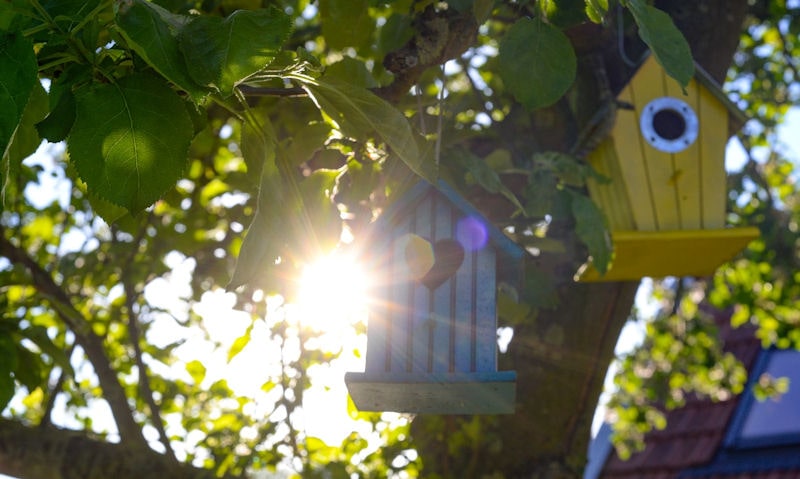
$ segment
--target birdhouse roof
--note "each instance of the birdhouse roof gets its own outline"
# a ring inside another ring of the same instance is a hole
[[[486,219],[475,207],[448,184],[441,179],[434,185],[422,179],[407,191],[384,211],[372,226],[372,237],[385,235],[393,230],[393,226],[401,221],[406,215],[414,214],[418,204],[430,193],[437,193],[447,200],[454,208],[466,217],[478,219],[486,228],[488,243],[495,248],[498,260],[498,274],[505,280],[517,283],[521,277],[523,257],[526,251],[513,241]]]
[[[744,112],[737,107],[728,97],[719,84],[712,76],[697,63],[693,63],[695,68],[694,79],[701,85],[726,108],[729,114],[729,136],[734,135],[744,124],[748,119]],[[649,61],[656,61],[655,57],[648,52],[643,58],[636,68],[630,81],[635,81],[638,74],[642,67]]]

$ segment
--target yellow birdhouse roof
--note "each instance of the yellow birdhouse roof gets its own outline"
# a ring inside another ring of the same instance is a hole
[[[710,94],[710,99],[714,99],[722,104],[728,113],[728,137],[733,136],[744,124],[748,119],[744,112],[735,105],[725,93],[717,81],[695,61],[694,66],[695,71],[693,79],[706,91]],[[658,63],[654,55],[647,54],[639,64],[626,88],[633,82],[639,83],[653,79],[647,75],[648,70],[652,69],[660,71],[662,78],[662,88],[668,90],[677,97],[685,96],[676,80],[670,78]],[[672,85],[665,85],[666,81]]]

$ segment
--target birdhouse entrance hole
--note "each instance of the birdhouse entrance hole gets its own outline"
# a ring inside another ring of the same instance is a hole
[[[671,97],[661,97],[653,100],[645,106],[640,119],[640,126],[642,134],[648,143],[658,150],[669,153],[677,153],[684,150],[694,143],[697,138],[699,129],[697,116],[692,108],[685,102],[679,99]]]
[[[655,132],[662,137],[670,140],[674,140],[681,137],[686,132],[686,123],[681,115],[676,110],[666,109],[656,113],[653,118],[653,127]]]
[[[465,260],[465,251],[460,242],[452,239],[443,239],[432,244],[429,240],[413,235],[406,246],[405,258],[412,278],[424,285],[431,291],[436,289],[449,279],[454,276]]]

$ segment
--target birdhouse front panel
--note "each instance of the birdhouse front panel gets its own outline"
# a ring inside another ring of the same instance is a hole
[[[450,414],[496,414],[513,412],[516,374],[512,371],[497,371],[496,292],[498,276],[513,283],[519,278],[524,251],[486,221],[474,208],[447,185],[441,182],[435,186],[422,182],[404,195],[380,217],[374,226],[370,244],[371,268],[375,281],[368,321],[366,367],[364,373],[348,372],[345,379],[353,401],[360,410]]]
[[[466,218],[444,198],[433,190],[413,205],[413,215],[400,216],[387,233],[392,239],[385,244],[377,274],[383,298],[371,312],[368,334],[367,371],[400,372],[496,371],[496,259],[494,250],[489,247],[473,249],[458,238],[459,226]]]
[[[651,55],[618,97],[619,102],[627,107],[618,110],[616,123],[612,135],[624,187],[630,199],[631,211],[636,229],[640,231],[667,231],[685,229],[718,228],[724,226],[725,208],[725,193],[724,155],[729,129],[729,114],[725,105],[696,80],[691,80],[684,95],[679,85],[670,79]]]

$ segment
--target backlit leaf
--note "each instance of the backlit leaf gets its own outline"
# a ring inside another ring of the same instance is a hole
[[[247,283],[264,270],[264,266],[277,257],[284,242],[280,237],[284,232],[275,208],[275,204],[280,204],[283,196],[283,186],[276,162],[274,131],[266,115],[258,115],[254,111],[249,120],[242,128],[242,152],[249,171],[260,171],[258,205],[252,221],[244,237],[233,274],[226,288],[232,290]]]
[[[145,75],[134,75],[122,79],[115,84],[97,85],[85,88],[77,94],[76,119],[68,141],[70,158],[91,192],[136,213],[149,206],[174,185],[186,167],[188,147],[192,137],[192,124],[182,100],[160,79]]]
[[[585,0],[586,4],[585,11],[590,20],[596,23],[601,23],[604,17],[608,11],[608,0]]]
[[[230,95],[236,85],[270,64],[291,32],[291,22],[288,16],[276,8],[270,8],[253,11],[238,10],[224,20],[217,17],[205,16],[194,16],[187,25],[182,28],[179,36],[181,49],[185,57],[189,71],[193,79],[200,84],[216,88],[225,95]]]
[[[197,360],[192,360],[186,364],[186,370],[192,378],[196,386],[197,385],[201,384],[205,376],[207,371],[205,365],[201,361]]]
[[[432,182],[436,180],[436,165],[428,161],[420,153],[415,136],[405,116],[391,105],[366,89],[342,82],[330,82],[322,80],[305,79],[303,86],[319,107],[346,135],[356,138],[362,138],[371,132],[375,132],[391,148],[391,152],[402,160],[409,168],[420,176]]]
[[[182,89],[190,93],[196,100],[201,98],[205,93],[201,87],[191,78],[179,45],[177,28],[182,27],[184,23],[189,21],[190,17],[177,15],[171,13],[154,3],[142,0],[130,0],[120,3],[117,12],[116,23],[129,46],[149,64],[165,77]]]
[[[592,257],[592,264],[600,274],[605,274],[611,260],[612,248],[604,214],[590,198],[580,193],[571,193],[571,206],[576,225],[576,234],[587,247],[589,253]]]
[[[251,324],[242,335],[237,338],[232,344],[229,349],[227,357],[227,362],[229,363],[236,356],[249,344],[253,327]]]
[[[549,106],[559,99],[573,83],[576,72],[576,56],[569,40],[559,29],[537,18],[533,19],[524,18],[517,21],[508,31],[500,43],[498,58],[499,62],[498,69],[504,84],[519,102],[529,109],[535,109]]]

